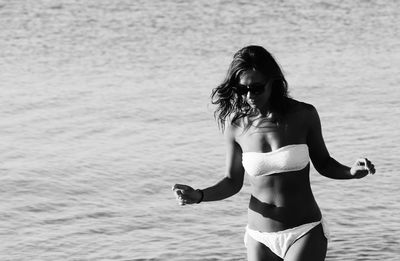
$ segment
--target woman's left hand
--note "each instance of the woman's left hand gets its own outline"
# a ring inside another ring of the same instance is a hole
[[[366,158],[360,158],[354,163],[350,170],[350,172],[353,177],[357,179],[362,178],[369,174],[373,174],[375,173],[375,169],[374,164],[373,164]]]

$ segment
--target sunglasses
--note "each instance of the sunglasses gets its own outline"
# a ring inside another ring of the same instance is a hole
[[[264,92],[266,83],[253,83],[255,84],[247,85],[237,84],[237,85],[233,87],[233,89],[237,94],[242,95],[247,95],[248,92],[252,93],[250,94],[258,95],[263,93]]]

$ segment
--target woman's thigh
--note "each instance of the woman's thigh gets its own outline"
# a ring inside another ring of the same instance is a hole
[[[247,255],[248,261],[281,261],[283,260],[276,255],[267,247],[263,244],[257,241],[250,236],[247,236]]]
[[[324,235],[322,225],[320,224],[311,230],[305,235],[296,241],[288,250],[285,256],[285,261],[321,261],[325,260],[326,253],[327,249],[327,240]]]

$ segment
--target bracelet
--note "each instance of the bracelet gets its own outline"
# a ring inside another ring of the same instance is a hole
[[[204,197],[204,193],[203,190],[199,189],[196,189],[197,192],[198,190],[201,194],[201,197],[199,201],[195,203],[197,203],[198,204],[202,202]]]

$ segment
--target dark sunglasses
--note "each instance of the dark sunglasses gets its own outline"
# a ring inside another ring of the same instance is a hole
[[[237,85],[233,87],[233,89],[237,94],[242,95],[247,95],[247,92],[250,92],[251,94],[258,95],[263,93],[264,92],[266,83],[253,83],[255,84],[247,85],[237,84]]]

